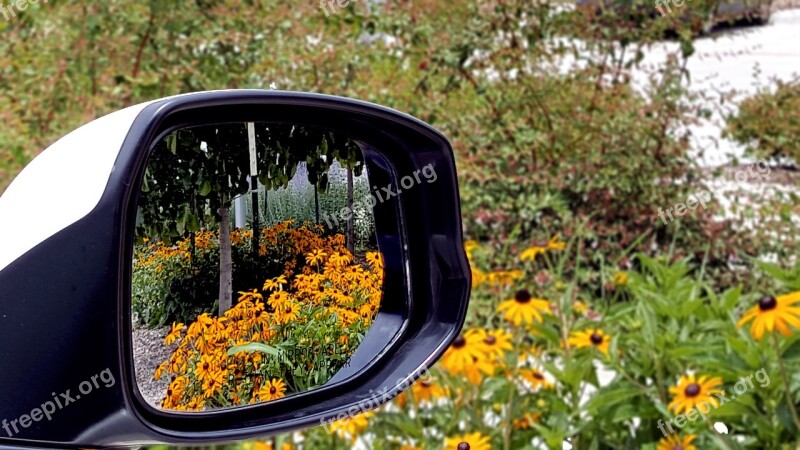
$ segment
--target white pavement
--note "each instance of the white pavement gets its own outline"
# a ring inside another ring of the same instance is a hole
[[[691,127],[693,138],[692,145],[695,150],[704,149],[704,155],[699,161],[706,166],[715,166],[729,162],[731,155],[741,156],[744,149],[733,142],[721,138],[721,132],[724,127],[724,115],[735,110],[735,105],[743,98],[755,93],[761,88],[772,85],[771,81],[775,79],[786,81],[800,78],[800,8],[774,12],[768,25],[724,29],[707,38],[695,40],[696,53],[690,59],[687,67],[691,75],[690,90],[708,96],[708,108],[715,112],[711,121]],[[634,73],[634,81],[644,80],[648,67],[662,64],[666,54],[678,50],[678,43],[669,42],[655,45],[648,53],[643,63],[643,70]],[[719,93],[736,91],[733,103],[727,101],[720,112]]]

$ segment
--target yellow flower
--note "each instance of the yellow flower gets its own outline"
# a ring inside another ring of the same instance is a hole
[[[158,381],[167,369],[169,365],[169,361],[165,361],[163,362],[157,366],[154,376],[154,380]]]
[[[307,264],[312,265],[319,265],[319,263],[324,261],[324,260],[327,255],[327,253],[320,249],[316,249],[309,253],[305,257]]]
[[[415,401],[419,403],[426,402],[430,403],[435,400],[449,396],[448,395],[448,390],[431,379],[424,379],[420,380],[412,386],[412,394]]]
[[[275,319],[281,324],[286,324],[293,321],[298,319],[298,315],[300,311],[300,306],[293,303],[289,303],[278,309],[275,310],[274,315]]]
[[[559,242],[560,236],[561,235],[557,234],[551,238],[549,242],[543,243],[537,243],[521,252],[520,257],[521,261],[533,261],[539,254],[543,254],[549,250],[564,250],[565,246],[565,242]]]
[[[620,272],[616,272],[613,276],[612,281],[613,285],[617,286],[618,287],[622,287],[627,285],[629,278],[629,276],[627,272],[621,271]]]
[[[579,300],[576,300],[573,304],[573,310],[576,314],[581,315],[585,314],[588,310],[589,309],[588,305],[584,302]]]
[[[491,331],[486,331],[482,329],[471,329],[466,332],[469,338],[474,338],[483,342],[488,356],[501,359],[505,356],[505,352],[511,351],[513,347],[511,341],[512,337],[510,333],[500,329]]]
[[[529,325],[535,322],[539,323],[542,322],[542,314],[547,314],[550,312],[548,300],[533,298],[528,290],[523,289],[518,291],[513,299],[502,302],[498,307],[498,312],[504,312],[504,318],[516,325],[524,324]]]
[[[548,389],[553,387],[553,383],[547,380],[543,372],[539,370],[535,369],[521,369],[520,374],[521,378],[526,381],[531,385],[534,390],[540,387],[544,389]]]
[[[567,341],[568,345],[578,348],[594,347],[607,356],[609,353],[609,344],[611,337],[607,335],[600,329],[588,329],[590,330],[572,332]]]
[[[183,323],[174,322],[172,326],[171,330],[165,338],[164,343],[165,345],[169,345],[181,338],[181,331],[186,327]]]
[[[203,396],[207,399],[213,397],[217,393],[221,392],[222,387],[224,383],[224,374],[220,371],[210,373],[203,383],[202,388],[203,392]]]
[[[331,255],[329,262],[335,267],[343,267],[348,264],[352,261],[352,255],[349,254],[349,252],[336,252]]]
[[[214,368],[214,361],[213,357],[206,355],[202,355],[195,369],[195,375],[197,379],[202,381],[210,376]]]
[[[712,377],[702,376],[698,378],[694,375],[682,375],[677,386],[670,387],[669,391],[673,394],[673,398],[668,407],[677,414],[687,413],[701,404],[708,403],[717,408],[718,402],[714,395],[724,392],[717,388],[722,385],[722,381],[720,377]]]
[[[289,294],[285,291],[276,291],[271,294],[268,300],[268,304],[276,311],[282,309],[286,306],[290,304],[290,298]]]
[[[753,322],[750,332],[754,339],[761,340],[765,331],[772,333],[775,328],[784,336],[790,336],[792,332],[789,327],[800,328],[800,307],[790,306],[800,302],[800,290],[786,295],[776,297],[768,296],[763,297],[759,300],[758,304],[747,311],[737,323],[737,327],[740,327],[752,320]]]
[[[369,423],[368,419],[372,416],[372,413],[368,412],[367,413],[361,414],[354,417],[342,419],[331,423],[331,429],[337,433],[340,438],[349,438],[351,442],[355,442],[359,434],[365,430]]]
[[[522,417],[518,419],[514,419],[512,423],[515,429],[526,430],[532,427],[531,423],[539,423],[541,420],[541,413],[537,412],[533,413],[527,411]]]
[[[267,382],[258,392],[259,400],[263,402],[269,401],[285,397],[286,387],[284,381],[279,379],[273,378],[272,380]]]
[[[485,358],[487,350],[485,345],[480,338],[464,334],[455,339],[445,354],[442,361],[442,366],[452,374],[460,373],[477,361]]]
[[[287,278],[283,275],[279,276],[265,281],[263,288],[264,291],[269,291],[282,288],[282,285],[287,284]]]
[[[377,252],[366,252],[366,260],[375,270],[382,271],[383,267],[383,258],[381,253]]]
[[[696,446],[692,445],[692,442],[696,439],[696,435],[687,435],[682,438],[677,434],[673,434],[661,439],[656,450],[697,450]]]
[[[472,277],[472,287],[475,288],[487,281],[487,275],[483,271],[473,268],[471,269]]]
[[[473,450],[491,450],[491,442],[489,437],[484,435],[479,432],[467,433],[449,438],[445,439],[445,450],[462,450],[466,449]]]

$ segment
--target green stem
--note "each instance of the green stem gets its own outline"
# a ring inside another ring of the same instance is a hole
[[[776,333],[773,330],[772,336],[775,347],[778,366],[782,377],[787,405],[791,413],[796,429],[800,431],[800,421],[794,403],[788,377],[782,358],[779,340]]]

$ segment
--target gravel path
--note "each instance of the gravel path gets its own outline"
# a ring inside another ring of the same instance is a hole
[[[153,375],[157,366],[167,359],[178,343],[167,346],[163,344],[163,339],[169,331],[169,327],[149,329],[134,322],[133,327],[133,344],[136,379],[141,393],[148,403],[158,408],[169,384],[169,377],[165,376],[158,381],[153,379]]]

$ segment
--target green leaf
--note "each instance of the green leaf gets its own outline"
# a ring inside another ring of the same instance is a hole
[[[253,353],[254,352],[260,352],[275,356],[280,356],[281,352],[275,348],[262,343],[254,342],[230,348],[227,353],[228,356],[234,356],[238,353],[243,352]]]

